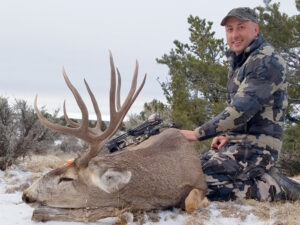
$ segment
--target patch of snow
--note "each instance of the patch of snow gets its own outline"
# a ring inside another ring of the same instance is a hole
[[[54,143],[55,146],[61,145],[62,143],[62,141],[60,140],[55,140]]]
[[[31,221],[31,217],[33,210],[33,209],[24,203],[22,202],[21,198],[22,194],[19,192],[17,193],[9,194],[5,194],[1,193],[0,196],[0,223],[4,225],[26,225],[33,224]]]

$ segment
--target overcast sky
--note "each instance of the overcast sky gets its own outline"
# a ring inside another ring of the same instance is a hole
[[[83,83],[83,77],[87,80],[97,99],[104,118],[108,120],[108,97],[110,73],[108,51],[112,51],[116,65],[120,70],[122,77],[122,95],[124,99],[129,88],[135,65],[135,60],[139,60],[139,82],[146,72],[148,77],[144,88],[131,109],[129,113],[139,113],[143,108],[143,104],[155,98],[161,101],[166,102],[160,86],[155,78],[159,77],[161,82],[167,80],[168,70],[166,66],[157,64],[155,59],[170,51],[174,47],[173,40],[188,42],[189,33],[187,19],[189,15],[198,16],[214,23],[213,28],[218,38],[224,38],[224,28],[218,24],[231,8],[243,6],[255,7],[263,4],[263,0],[186,0],[182,1],[168,0],[153,0],[149,1],[137,0],[105,0],[0,0],[0,96],[9,97],[11,102],[16,98],[25,100],[32,106],[35,94],[39,95],[38,106],[45,106],[51,114],[55,108],[62,107],[63,100],[67,99],[67,109],[71,117],[80,113],[72,96],[65,84],[61,72],[62,66],[64,66],[69,78],[78,89],[86,101],[91,115],[94,114]],[[290,15],[296,15],[295,0],[282,0],[280,9]]]

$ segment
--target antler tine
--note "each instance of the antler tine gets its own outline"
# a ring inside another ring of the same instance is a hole
[[[129,102],[126,106],[125,104],[124,111],[126,112],[124,116],[125,116],[131,106],[134,102],[137,97],[142,89],[145,83],[147,76],[147,75],[146,73],[141,84],[138,89],[135,93],[133,97],[131,98],[130,103]]]
[[[110,103],[109,101],[110,107],[110,113],[116,114],[115,113],[116,111],[115,106],[116,102],[115,99],[116,85],[115,68],[113,59],[111,51],[109,51],[110,60],[111,74],[110,92]]]
[[[66,111],[66,105],[65,107],[66,103],[66,99],[63,104],[63,108],[64,116],[65,119],[67,124],[74,128],[77,128],[81,126],[77,123],[69,119],[69,118]]]
[[[135,92],[137,83],[138,67],[138,63],[136,60],[136,65],[134,74],[130,90],[126,99],[120,108],[120,110],[116,111],[116,109],[112,106],[115,106],[115,90],[111,91],[110,94],[110,119],[111,119],[108,127],[101,136],[97,137],[97,141],[100,141],[110,137],[117,131],[125,116],[131,106],[139,93],[143,87],[146,79],[146,74],[144,78],[144,79],[137,92]],[[113,69],[110,70],[112,71],[111,75],[112,82],[111,86],[111,89],[115,89],[115,74]],[[111,66],[113,66],[113,60],[111,56]]]
[[[134,74],[132,81],[130,90],[127,97],[122,105],[122,107],[120,110],[120,111],[124,111],[124,109],[122,109],[123,108],[127,106],[128,104],[129,106],[130,107],[133,102],[131,103],[130,104],[133,95],[134,95],[136,89],[137,83],[138,71],[139,65],[137,60],[136,63]]]
[[[116,92],[116,77],[114,64],[111,52],[110,53],[111,76],[110,97],[110,122],[108,128],[100,135],[94,136],[94,140],[93,145],[90,145],[89,151],[80,157],[81,158],[75,161],[78,166],[87,166],[91,158],[95,157],[104,145],[105,144],[104,140],[106,140],[110,137],[115,134],[123,120],[126,114],[138,95],[142,89],[145,83],[147,75],[145,74],[142,82],[137,91],[136,91],[138,71],[138,62],[136,62],[135,70],[130,89],[126,99],[121,107],[119,102],[120,98],[119,90]],[[121,83],[120,81],[117,88],[120,89]],[[120,74],[118,71],[118,75],[120,78]],[[116,95],[117,93],[117,101],[115,95]],[[116,109],[117,106],[117,111]]]
[[[100,112],[98,104],[94,95],[85,79],[84,78],[84,82],[85,84],[89,94],[95,111],[97,118],[96,129],[101,130],[100,128],[101,128],[102,119],[101,112]]]
[[[54,124],[48,121],[42,114],[39,110],[37,106],[37,96],[36,94],[34,101],[34,108],[41,123],[46,127],[57,131],[62,133],[69,134],[76,136],[76,132],[77,130],[73,128],[71,128],[57,124]]]
[[[71,91],[72,92],[75,99],[81,111],[82,115],[82,119],[80,129],[83,131],[87,131],[88,129],[88,113],[87,108],[79,93],[75,87],[73,86],[68,77],[63,66],[62,70],[63,76],[68,87]]]
[[[64,68],[61,70],[67,85],[73,94],[80,109],[82,114],[82,120],[80,125],[70,120],[68,116],[67,116],[65,104],[64,105],[64,115],[67,122],[71,127],[62,126],[58,124],[54,124],[45,119],[38,109],[37,106],[37,97],[36,95],[34,106],[36,112],[42,124],[47,127],[62,133],[69,134],[79,138],[91,144],[95,142],[94,141],[93,135],[97,134],[98,136],[99,132],[96,132],[96,133],[92,130],[88,128],[88,112],[86,106],[77,90],[72,84],[68,78],[65,72]]]
[[[120,110],[121,106],[120,105],[120,97],[121,83],[121,76],[119,71],[117,67],[118,82],[117,91],[117,103],[116,101],[117,110]]]
[[[122,122],[126,114],[137,97],[142,89],[144,85],[146,80],[147,75],[146,73],[141,84],[138,89],[134,94],[128,101],[126,105],[126,100],[122,106],[121,111],[120,109],[120,114],[122,115],[121,119],[119,121],[118,126],[115,127],[117,127],[114,131],[113,133],[117,131],[116,130],[120,127],[119,126]]]
[[[117,124],[113,130],[111,136],[119,129],[119,127],[131,106],[134,102],[137,97],[142,89],[145,83],[147,75],[145,73],[145,75],[141,84],[138,89],[135,93],[133,93],[134,95],[130,97],[131,98],[127,101],[127,104],[125,104],[126,102],[124,102],[121,109],[118,113],[120,114],[120,118],[118,119]]]

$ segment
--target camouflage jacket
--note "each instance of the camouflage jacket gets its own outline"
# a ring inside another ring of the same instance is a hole
[[[223,134],[227,136],[230,142],[237,143],[242,143],[260,148],[266,150],[279,152],[281,148],[282,143],[283,123],[285,119],[285,112],[287,105],[287,89],[286,66],[283,59],[274,49],[271,45],[267,43],[260,33],[257,38],[246,48],[242,54],[235,56],[234,52],[230,51],[226,54],[230,63],[227,86],[228,96],[228,106],[219,114],[195,130],[196,135],[199,140],[204,140],[217,135]]]

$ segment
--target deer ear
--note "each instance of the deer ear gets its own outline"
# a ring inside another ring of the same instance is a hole
[[[93,183],[104,191],[108,193],[113,193],[120,190],[121,189],[126,186],[129,182],[131,178],[132,173],[128,170],[124,171],[115,170],[110,168],[111,169],[106,170],[101,176],[94,174],[92,176],[92,181]]]

